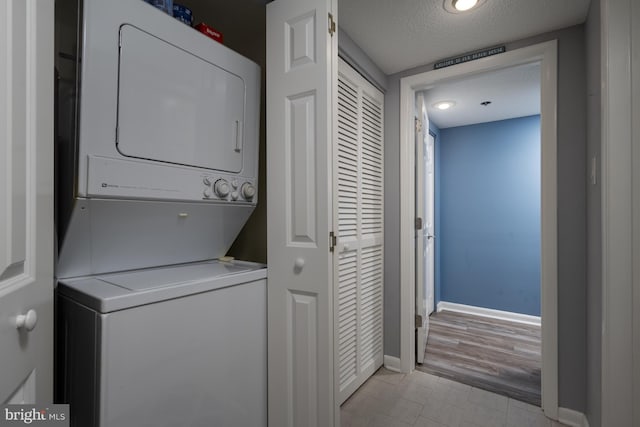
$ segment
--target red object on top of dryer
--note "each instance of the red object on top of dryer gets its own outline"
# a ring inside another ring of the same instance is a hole
[[[223,34],[217,30],[211,27],[204,23],[200,23],[195,26],[196,29],[204,34],[217,41],[221,43],[223,43]]]

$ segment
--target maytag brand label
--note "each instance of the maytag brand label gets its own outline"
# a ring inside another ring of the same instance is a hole
[[[65,404],[51,404],[49,405],[4,405],[0,406],[0,427],[19,426],[42,426],[69,427],[69,405]]]

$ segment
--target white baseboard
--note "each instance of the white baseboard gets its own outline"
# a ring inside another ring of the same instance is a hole
[[[535,316],[498,310],[453,303],[444,301],[440,301],[437,305],[437,312],[450,311],[481,316],[498,319],[527,324],[541,326],[541,319],[539,316]]]
[[[583,413],[571,409],[559,407],[558,410],[558,421],[569,426],[574,427],[589,427],[588,419],[586,417]]]
[[[384,366],[385,368],[391,371],[400,373],[401,371],[401,362],[400,358],[392,356],[386,355],[385,354],[383,360]]]

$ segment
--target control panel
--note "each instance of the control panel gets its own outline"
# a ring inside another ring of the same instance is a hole
[[[142,160],[126,160],[95,156],[89,156],[88,183],[88,197],[101,197],[131,199],[200,201],[252,205],[257,204],[257,181],[255,177],[215,171],[196,171],[188,167],[154,163]]]
[[[203,199],[210,200],[219,200],[247,202],[253,202],[256,195],[256,189],[254,183],[250,180],[240,177],[231,176],[233,177],[210,175],[205,175],[202,180],[204,186],[203,193]]]

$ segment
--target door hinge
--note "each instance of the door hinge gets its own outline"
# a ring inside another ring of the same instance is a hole
[[[336,24],[334,20],[333,15],[330,13],[328,13],[328,30],[330,35],[333,36],[336,30]]]
[[[337,244],[337,237],[333,231],[332,230],[329,234],[329,250],[330,252],[334,252],[336,244]]]
[[[416,133],[418,133],[422,132],[423,127],[421,119],[416,117],[415,120],[415,127]]]
[[[423,219],[420,217],[416,217],[415,220],[415,226],[416,230],[422,230],[423,228]]]
[[[423,327],[423,320],[422,315],[415,314],[415,328],[418,328]]]

